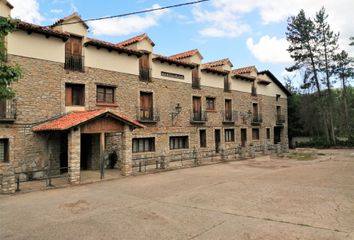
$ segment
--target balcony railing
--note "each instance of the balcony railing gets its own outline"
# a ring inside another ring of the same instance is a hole
[[[76,71],[80,71],[83,72],[84,70],[84,56],[80,55],[66,54],[65,59],[64,68],[68,70]]]
[[[286,122],[286,118],[285,115],[277,114],[276,117],[276,123],[277,125],[281,125],[285,123]]]
[[[252,125],[259,125],[263,122],[262,115],[260,114],[253,114],[252,117]]]
[[[228,76],[225,76],[224,81],[224,91],[226,92],[230,92],[231,91],[231,87],[230,84],[231,86]]]
[[[236,111],[222,111],[223,123],[235,123],[237,120],[237,116],[238,112]]]
[[[201,84],[200,86],[200,80],[202,80],[198,77],[192,77],[192,88],[196,89],[200,89]]]
[[[148,123],[155,123],[160,121],[160,119],[159,115],[157,111],[152,109],[138,108],[137,111],[137,119],[139,122]]]
[[[207,115],[206,111],[200,110],[202,111],[191,111],[191,123],[205,123],[207,120]]]
[[[16,106],[14,101],[12,100],[0,100],[0,121],[15,121],[16,117]]]
[[[144,67],[140,67],[139,72],[139,77],[140,81],[150,82],[151,80],[151,69],[149,68]]]

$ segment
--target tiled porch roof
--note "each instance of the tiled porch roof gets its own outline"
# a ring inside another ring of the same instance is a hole
[[[247,66],[249,67],[245,67],[232,70],[232,73],[237,74],[248,74],[252,72],[254,69],[257,73],[257,70],[255,66]]]
[[[60,131],[67,130],[84,123],[99,117],[105,114],[111,114],[115,118],[129,125],[139,128],[144,128],[145,126],[134,120],[129,118],[122,114],[116,111],[108,110],[91,110],[93,111],[73,112],[68,114],[64,116],[58,118],[54,120],[50,120],[37,126],[33,127],[33,132],[50,131]]]
[[[90,46],[95,46],[99,48],[105,48],[109,50],[113,50],[130,55],[134,55],[138,57],[142,56],[144,52],[140,51],[131,49],[125,47],[119,46],[115,44],[100,40],[91,38],[87,38],[87,40],[84,44],[85,46],[92,45]]]
[[[174,64],[178,66],[182,66],[188,68],[192,68],[192,69],[196,67],[198,65],[196,64],[187,62],[182,60],[178,60],[173,58],[160,55],[155,55],[153,58],[154,61],[156,61],[156,60],[162,63],[167,62],[165,63]]]
[[[26,31],[30,33],[32,32],[42,34],[49,36],[51,36],[63,39],[64,40],[66,40],[71,36],[67,33],[58,31],[48,27],[44,27],[30,23],[19,21],[18,26],[17,24],[17,29],[20,29]]]
[[[229,59],[230,58],[227,58],[219,60],[211,62],[209,62],[201,65],[206,68],[213,68],[222,66],[226,64],[229,64],[232,68],[233,66],[233,65]]]
[[[170,56],[170,58],[179,60],[181,59],[190,57],[199,52],[198,49],[195,49],[185,52],[177,54]]]
[[[141,41],[146,38],[147,39],[151,42],[152,46],[155,46],[155,43],[150,39],[146,33],[139,35],[134,37],[118,43],[115,45],[119,46],[126,47],[130,45],[138,42]]]

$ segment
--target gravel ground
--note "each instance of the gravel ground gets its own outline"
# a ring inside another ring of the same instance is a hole
[[[267,239],[271,240],[298,239],[319,240],[354,239],[354,150],[324,150],[317,160],[298,161],[294,159],[262,157],[251,160],[232,162],[147,175],[137,176],[73,187],[5,196],[0,196],[0,239],[160,239],[239,239],[244,240]]]

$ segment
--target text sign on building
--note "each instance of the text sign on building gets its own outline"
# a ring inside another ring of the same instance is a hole
[[[162,71],[161,74],[161,76],[167,77],[171,78],[184,79],[184,75],[173,73],[166,72]]]

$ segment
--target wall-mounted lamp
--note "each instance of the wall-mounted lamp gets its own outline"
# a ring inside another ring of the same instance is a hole
[[[171,113],[172,119],[172,121],[179,115],[182,110],[182,106],[181,108],[180,103],[176,103],[178,104],[175,106],[175,111]]]

